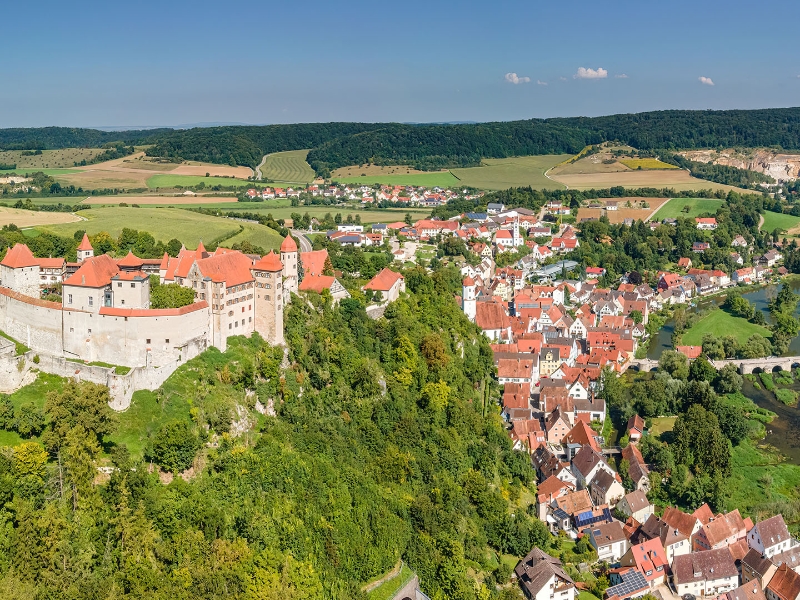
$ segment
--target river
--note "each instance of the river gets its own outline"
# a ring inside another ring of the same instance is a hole
[[[800,293],[800,278],[794,277],[787,280],[786,283],[769,285],[742,293],[742,297],[746,299],[764,314],[768,324],[773,321],[768,309],[768,304],[778,293],[782,285],[789,285],[793,292]],[[672,335],[674,328],[674,320],[669,320],[658,332],[648,347],[647,358],[658,361],[663,351],[672,349]],[[725,300],[725,293],[713,297],[700,300],[699,305],[690,310],[698,311],[714,304],[721,306]],[[800,335],[791,341],[787,355],[794,356],[800,355]],[[795,312],[795,316],[800,316],[800,306]]]

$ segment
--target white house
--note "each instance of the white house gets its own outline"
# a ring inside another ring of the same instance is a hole
[[[782,515],[777,515],[755,524],[747,535],[747,540],[749,547],[755,549],[768,559],[777,554],[787,550],[796,544],[790,535]]]

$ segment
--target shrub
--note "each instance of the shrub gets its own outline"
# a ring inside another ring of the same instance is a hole
[[[776,398],[781,402],[787,405],[794,405],[797,401],[797,394],[795,391],[788,389],[776,389],[775,392]]]
[[[199,439],[187,421],[173,421],[161,427],[154,437],[151,446],[147,452],[148,457],[169,472],[180,472],[189,468],[192,464],[196,452],[200,446]]]

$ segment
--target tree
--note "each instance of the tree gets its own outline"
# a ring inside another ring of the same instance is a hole
[[[200,442],[198,436],[191,428],[190,424],[185,421],[172,421],[162,426],[155,435],[147,452],[147,456],[167,471],[174,472],[181,472],[187,469],[192,465],[196,451],[200,448]]]
[[[48,392],[45,404],[46,428],[42,436],[45,447],[54,452],[62,446],[71,430],[79,425],[87,435],[94,438],[97,444],[102,444],[104,436],[114,432],[117,421],[116,416],[109,406],[110,397],[108,388],[94,383],[69,381],[61,392],[55,391]]]
[[[717,377],[714,382],[714,386],[717,392],[721,394],[729,394],[741,390],[743,382],[743,377],[738,373],[738,369],[735,364],[729,363],[719,370]]]
[[[683,464],[693,469],[694,473],[719,473],[726,477],[730,475],[731,465],[731,452],[729,443],[721,431],[716,415],[699,405],[693,404],[686,413],[677,418],[673,432],[675,441],[673,447],[676,462]]]
[[[631,271],[628,275],[628,281],[633,284],[638,286],[642,284],[643,280],[641,275],[638,271]]]
[[[708,361],[705,357],[700,356],[691,363],[689,370],[689,381],[702,381],[711,382],[716,378],[717,374],[716,370]]]
[[[162,284],[158,283],[158,276],[151,276],[151,287],[150,298],[151,308],[155,309],[178,308],[190,305],[195,301],[195,294],[194,290],[176,283],[166,284]]]
[[[633,321],[636,324],[641,324],[643,321],[643,316],[640,310],[634,310],[630,312],[629,316]]]
[[[686,380],[689,376],[689,362],[687,356],[681,353],[675,351],[666,350],[662,354],[659,360],[659,370],[669,373],[671,377],[682,380]]]

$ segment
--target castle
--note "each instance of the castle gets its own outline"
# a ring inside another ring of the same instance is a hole
[[[130,253],[121,260],[105,254],[96,257],[88,236],[84,235],[77,252],[78,263],[66,263],[64,259],[36,258],[25,244],[15,244],[0,263],[0,330],[30,348],[33,353],[84,363],[100,362],[136,368],[160,370],[159,381],[182,362],[213,346],[224,352],[229,336],[258,333],[270,344],[283,345],[283,307],[302,286],[298,265],[302,263],[304,276],[314,280],[321,277],[327,251],[300,253],[292,236],[285,237],[279,252],[258,256],[223,248],[208,253],[201,243],[195,251],[182,249],[177,257],[164,256],[160,261],[141,259]],[[194,290],[194,303],[180,308],[156,309],[150,307],[150,275],[157,273],[162,284],[175,283]],[[41,299],[42,291],[58,284],[62,284],[61,303]],[[342,286],[333,276],[328,286]]]

